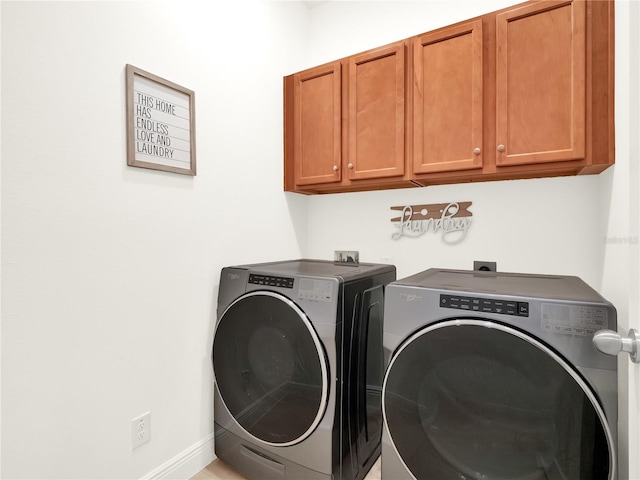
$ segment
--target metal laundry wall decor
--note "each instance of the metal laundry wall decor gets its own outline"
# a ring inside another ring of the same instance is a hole
[[[451,203],[393,206],[391,210],[401,211],[401,216],[390,219],[398,229],[392,236],[393,240],[398,240],[404,236],[413,238],[421,236],[430,231],[434,233],[442,232],[442,240],[447,244],[453,245],[459,243],[464,239],[471,224],[473,214],[468,209],[473,202],[449,202]]]

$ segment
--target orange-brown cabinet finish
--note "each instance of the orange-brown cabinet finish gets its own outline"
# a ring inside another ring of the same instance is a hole
[[[304,71],[293,76],[293,114],[294,124],[293,128],[295,165],[294,170],[294,185],[320,184],[338,182],[341,178],[341,104],[342,100],[341,85],[341,65],[339,61]]]
[[[483,49],[482,20],[476,20],[422,35],[413,40],[414,97],[413,122],[413,174],[475,169],[482,168],[483,106]]]
[[[496,18],[497,51],[496,68],[496,165],[501,166],[553,162],[581,159],[585,158],[585,84],[586,76],[585,1],[579,0],[571,2],[540,2],[499,13]]]
[[[600,173],[615,162],[614,89],[614,0],[534,0],[509,7],[286,77],[284,81],[285,190],[306,193],[327,193],[457,183]]]
[[[284,82],[285,108],[285,190],[309,193],[390,188],[393,183],[405,181],[406,186],[413,186],[406,179],[405,131],[406,125],[405,93],[406,69],[406,46],[403,41],[392,44],[285,77]]]
[[[403,176],[405,169],[405,45],[401,42],[363,54],[348,58],[349,85],[348,92],[349,105],[347,121],[348,125],[348,157],[347,168],[348,178],[352,180],[399,176]]]

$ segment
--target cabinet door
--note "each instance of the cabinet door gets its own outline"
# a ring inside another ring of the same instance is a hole
[[[341,68],[340,61],[304,71],[294,75],[294,129],[295,185],[303,185],[339,182],[341,178]]]
[[[413,173],[427,173],[482,168],[483,69],[482,38],[482,20],[477,20],[423,35],[414,40],[414,132]]]
[[[578,0],[571,2],[542,1],[498,14],[496,18],[497,45],[496,96],[496,165],[501,166],[565,161],[585,158],[585,1]]]
[[[348,61],[349,76],[348,157],[347,170],[349,179],[354,180],[404,175],[405,109],[405,47],[403,41],[398,43],[351,57]]]

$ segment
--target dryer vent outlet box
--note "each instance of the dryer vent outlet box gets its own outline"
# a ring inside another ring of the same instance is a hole
[[[474,261],[473,271],[487,271],[496,272],[497,270],[497,266],[496,262],[482,261]]]
[[[334,262],[338,263],[355,264],[359,264],[359,251],[335,250],[334,251]]]

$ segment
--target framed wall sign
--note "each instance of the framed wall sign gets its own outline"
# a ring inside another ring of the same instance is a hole
[[[195,92],[128,64],[126,68],[127,143],[127,165],[153,169],[196,176],[195,132]]]

